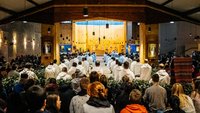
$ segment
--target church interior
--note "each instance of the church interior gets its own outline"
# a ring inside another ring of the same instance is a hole
[[[0,113],[32,113],[129,113],[140,111],[140,113],[200,113],[200,9],[200,0],[0,0]],[[40,99],[40,102],[35,100]],[[41,98],[37,97],[44,96]]]

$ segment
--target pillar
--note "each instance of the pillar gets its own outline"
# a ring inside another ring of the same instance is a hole
[[[145,35],[146,31],[146,27],[145,23],[140,23],[139,27],[139,31],[140,45],[140,52],[139,50],[140,62],[143,63],[144,63],[145,57],[146,59],[146,53],[147,55],[146,50],[146,33]]]
[[[54,54],[53,52],[54,56],[54,59],[56,59],[58,64],[59,62],[60,64],[60,53],[59,44],[60,30],[61,26],[60,23],[55,23],[55,35],[54,39],[53,43],[54,41],[53,45],[54,51],[53,50]]]

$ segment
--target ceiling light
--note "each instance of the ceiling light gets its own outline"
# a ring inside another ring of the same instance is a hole
[[[62,24],[70,24],[72,22],[70,21],[61,21]]]
[[[173,22],[175,21],[170,21],[171,24],[175,23]]]
[[[27,23],[27,21],[23,21],[23,23]]]

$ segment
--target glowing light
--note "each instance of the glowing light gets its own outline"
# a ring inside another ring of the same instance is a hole
[[[24,38],[24,49],[26,49],[27,45],[26,35]]]
[[[175,21],[170,21],[171,24],[175,23],[173,22]]]
[[[13,44],[16,44],[17,42],[16,37],[17,39],[17,33],[15,32],[13,32]]]
[[[33,38],[32,43],[32,48],[34,51],[35,47],[35,40]]]

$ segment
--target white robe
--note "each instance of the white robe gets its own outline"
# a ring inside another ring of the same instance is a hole
[[[130,81],[131,81],[136,78],[135,77],[135,76],[133,72],[129,69],[123,69],[123,70],[119,72],[119,80],[122,80],[123,76],[126,76],[124,75],[128,76]]]
[[[141,73],[141,68],[142,64],[139,62],[135,62],[137,63],[133,64],[132,68],[132,72],[136,75],[140,75]]]
[[[66,63],[61,63],[59,66],[59,67],[62,72],[63,67],[66,67],[68,69],[66,65],[64,64]]]
[[[55,75],[55,67],[54,69],[53,65],[48,65],[45,69],[45,77],[46,79],[51,78],[56,78]]]
[[[25,73],[28,75],[28,79],[38,79],[37,75],[32,71],[30,69],[26,68],[23,69],[25,70],[23,70],[18,74],[22,75],[20,74]],[[21,76],[19,76],[19,81],[21,78]]]
[[[151,78],[152,67],[147,63],[146,63],[142,65],[141,68],[140,80],[149,81]]]
[[[89,71],[89,62],[88,61],[84,61],[83,64],[82,64],[85,69],[86,73],[90,72]]]
[[[71,75],[75,73],[76,71],[76,67],[73,67],[73,66],[68,70],[68,74]]]
[[[121,79],[120,75],[119,74],[123,69],[123,67],[121,66],[117,66],[114,70],[113,74],[114,76],[114,80],[119,82]]]
[[[60,67],[56,64],[54,62],[53,66],[55,69],[55,77],[61,72]]]
[[[103,69],[100,67],[93,67],[92,71],[90,72],[95,71],[99,73],[104,74]]]
[[[65,72],[60,72],[56,78],[56,80],[61,80],[59,79],[68,80],[72,79],[71,75],[69,75]]]
[[[169,85],[170,83],[170,77],[168,73],[167,74],[166,70],[162,69],[160,70],[157,72],[156,72],[159,76],[159,83],[164,85],[165,84]]]
[[[78,69],[84,74],[86,74],[86,70],[85,69],[82,65],[78,65],[77,68]]]

